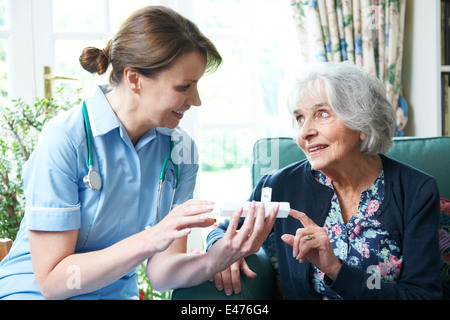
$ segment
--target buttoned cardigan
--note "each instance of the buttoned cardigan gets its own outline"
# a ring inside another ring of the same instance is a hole
[[[364,270],[353,267],[344,262],[337,277],[329,286],[344,299],[440,299],[442,295],[442,283],[440,277],[440,261],[438,241],[439,206],[439,193],[435,178],[412,167],[380,154],[385,174],[385,195],[378,220],[400,246],[402,251],[404,262],[399,280],[395,283],[381,283],[377,289],[369,285],[371,274]],[[291,208],[306,213],[318,226],[323,226],[330,207],[333,190],[315,180],[308,160],[302,160],[260,179],[249,200],[260,200],[262,187],[272,187],[272,201],[290,203]],[[290,216],[285,219],[277,219],[273,229],[273,233],[281,285],[286,299],[321,299],[321,297],[312,287],[309,276],[311,265],[308,261],[300,264],[292,255],[292,247],[280,240],[283,234],[294,234],[303,225],[296,219]],[[208,248],[224,235],[229,221],[226,221],[213,230],[208,236]]]

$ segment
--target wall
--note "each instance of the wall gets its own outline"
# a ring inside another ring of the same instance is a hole
[[[406,135],[423,137],[440,135],[440,60],[440,29],[439,25],[440,13],[440,1],[434,0],[407,0],[405,26],[403,72],[403,94],[409,103],[410,109],[408,123],[405,132]]]

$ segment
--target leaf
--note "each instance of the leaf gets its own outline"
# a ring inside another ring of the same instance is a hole
[[[387,79],[390,84],[394,84],[395,78],[395,64],[390,64],[388,68],[387,75]]]

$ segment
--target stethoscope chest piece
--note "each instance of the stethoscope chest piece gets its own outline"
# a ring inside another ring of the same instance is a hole
[[[96,191],[100,190],[102,186],[102,183],[100,175],[97,171],[90,168],[88,173],[83,179],[83,181],[86,187]]]
[[[87,140],[88,152],[88,161],[89,171],[87,175],[82,179],[86,187],[96,191],[100,190],[102,186],[101,176],[97,171],[93,169],[92,150],[91,131],[90,127],[89,118],[85,101],[83,101],[83,106],[82,111],[85,124],[86,136]]]

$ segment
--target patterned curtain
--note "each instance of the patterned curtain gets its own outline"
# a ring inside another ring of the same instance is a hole
[[[396,135],[403,135],[403,130],[407,121],[407,105],[405,99],[400,96],[403,49],[403,40],[406,0],[291,0],[294,18],[300,43],[302,61],[307,64],[313,61],[351,61],[362,67],[368,72],[376,75],[385,82],[386,90],[386,95],[397,112],[397,130]]]

